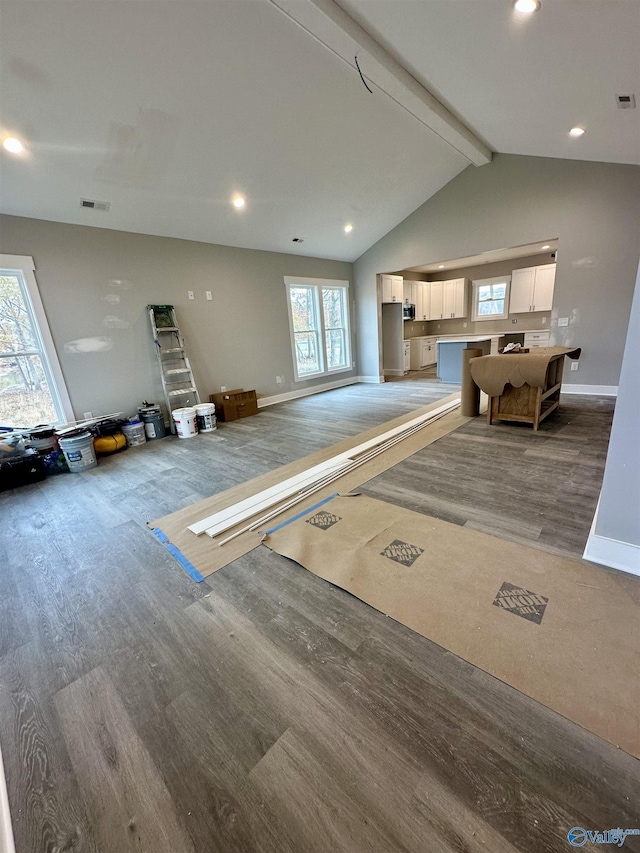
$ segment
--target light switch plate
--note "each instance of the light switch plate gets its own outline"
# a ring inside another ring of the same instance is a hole
[[[567,317],[562,317],[558,319],[558,326],[561,327],[567,327],[569,322],[569,318]]]
[[[206,291],[206,299],[209,301],[213,300],[212,299],[212,292],[210,291]]]
[[[571,371],[578,371],[579,367],[579,362],[575,361],[571,363]]]
[[[190,300],[194,300],[194,291],[189,290],[188,293],[188,299]]]

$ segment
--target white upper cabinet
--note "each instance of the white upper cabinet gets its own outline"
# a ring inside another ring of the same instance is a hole
[[[459,279],[436,282],[430,282],[430,304],[429,320],[450,319],[468,317],[468,281],[465,277]]]
[[[444,308],[444,282],[439,281],[430,283],[430,307],[429,320],[435,320],[442,319]]]
[[[419,282],[418,297],[418,302],[416,308],[416,319],[419,320],[426,321],[430,319],[431,307],[431,284],[428,282]]]
[[[467,278],[444,281],[443,306],[443,319],[449,319],[466,317],[468,312],[467,307]]]
[[[379,275],[381,291],[381,301],[384,303],[402,303],[404,299],[403,280],[402,276],[398,276],[382,274]]]
[[[404,304],[416,304],[416,300],[417,282],[408,280],[403,280],[403,300]]]
[[[512,270],[509,310],[510,313],[526,313],[536,311],[548,311],[552,309],[556,267],[554,263],[539,266]]]

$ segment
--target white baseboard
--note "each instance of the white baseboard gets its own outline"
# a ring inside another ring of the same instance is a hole
[[[400,369],[384,369],[383,373],[385,377],[388,376],[394,376],[401,377],[405,375],[404,370]]]
[[[310,386],[303,389],[296,390],[273,396],[259,398],[257,402],[258,408],[268,407],[268,406],[294,399],[303,397],[349,385],[356,384],[360,381],[359,377],[351,377],[320,385]]]
[[[11,823],[6,783],[1,750],[0,752],[0,853],[15,853],[15,849],[14,838]]]
[[[589,535],[583,556],[583,559],[626,572],[640,577],[640,547],[632,544],[611,539],[593,533]]]
[[[361,383],[379,384],[383,384],[385,380],[383,375],[367,375],[363,376],[359,376],[357,380]]]
[[[575,394],[601,396],[617,396],[618,392],[618,386],[592,385],[587,385],[569,384],[563,383],[561,390],[561,394]]]
[[[640,547],[633,544],[611,539],[595,533],[600,505],[600,497],[593,518],[587,543],[583,555],[583,559],[612,568],[640,576]]]

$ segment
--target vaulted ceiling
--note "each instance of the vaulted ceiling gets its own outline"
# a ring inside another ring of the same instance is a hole
[[[640,163],[640,110],[617,109],[616,94],[640,94],[640,4],[635,0],[542,0],[542,8],[527,19],[514,12],[511,0],[344,0],[223,0],[29,0],[0,0],[0,137],[17,136],[27,145],[21,157],[0,151],[0,211],[10,214],[251,248],[353,260],[465,168],[482,168],[493,151],[625,163]],[[108,211],[82,209],[81,198],[108,202]],[[582,139],[570,139],[567,131],[576,124],[587,129]],[[236,193],[247,197],[240,211],[229,203]]]

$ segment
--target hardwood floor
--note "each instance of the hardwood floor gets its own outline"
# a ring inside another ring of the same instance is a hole
[[[378,386],[353,386],[261,410],[258,415],[191,440],[166,439],[104,459],[95,471],[56,478],[0,496],[0,732],[18,853],[216,853],[367,851],[390,853],[566,851],[568,829],[640,828],[640,762],[278,555],[261,547],[196,585],[146,529],[145,522],[446,395],[455,388],[411,379]],[[480,418],[367,484],[366,490],[384,499],[542,547],[578,553],[587,534],[602,474],[612,407],[610,401],[566,397],[559,416],[544,423],[538,434],[514,426],[487,427]],[[622,849],[640,851],[639,838],[630,837]]]

